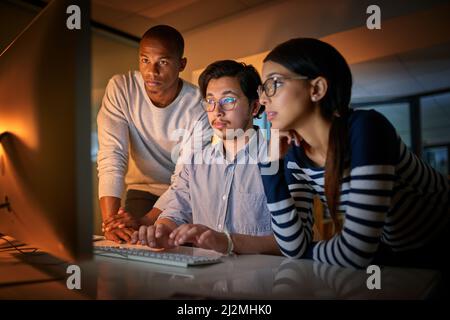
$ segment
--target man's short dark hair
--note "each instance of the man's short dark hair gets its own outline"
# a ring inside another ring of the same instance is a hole
[[[163,42],[172,45],[178,57],[182,58],[184,53],[184,41],[183,37],[179,31],[172,27],[168,25],[158,25],[152,27],[146,31],[143,35],[141,40],[150,38],[155,39],[161,40]]]
[[[207,87],[211,79],[216,79],[224,77],[235,77],[239,82],[241,89],[249,101],[249,103],[259,99],[257,91],[259,85],[261,85],[261,79],[258,72],[252,65],[248,65],[231,60],[220,60],[209,65],[201,74],[198,81],[199,87],[203,98],[205,98]],[[261,106],[258,113],[255,117],[259,117],[264,111],[264,106]]]

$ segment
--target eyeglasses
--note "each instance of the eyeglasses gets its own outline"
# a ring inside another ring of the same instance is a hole
[[[223,97],[217,101],[211,98],[207,98],[202,100],[201,103],[203,107],[206,112],[213,112],[217,104],[219,105],[222,110],[226,111],[230,111],[234,110],[236,106],[237,98],[233,97]]]
[[[259,97],[261,97],[263,92],[264,92],[267,97],[271,97],[275,95],[278,88],[282,86],[284,80],[308,79],[310,78],[306,76],[294,76],[292,77],[273,77],[269,78],[264,82],[262,86],[260,85],[257,90]]]

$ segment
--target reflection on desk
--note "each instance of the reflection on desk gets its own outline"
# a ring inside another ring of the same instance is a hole
[[[441,275],[436,271],[430,270],[381,267],[381,290],[369,290],[366,285],[369,274],[364,270],[356,270],[321,264],[308,260],[292,260],[277,256],[259,255],[223,256],[223,263],[187,268],[173,267],[148,263],[98,256],[91,260],[78,263],[81,269],[81,290],[69,290],[66,286],[66,281],[59,276],[52,282],[23,284],[16,286],[11,284],[0,286],[0,299],[10,298],[17,299],[150,299],[423,299],[429,297],[436,288]],[[26,267],[36,272],[69,276],[66,271],[67,264],[52,264],[51,268],[44,263],[33,263]],[[4,267],[28,263],[16,254],[9,252],[0,252],[0,271]],[[55,268],[61,269],[56,273]]]
[[[440,279],[439,273],[431,270],[397,268],[385,267],[381,268],[381,290],[369,290],[366,284],[369,274],[364,270],[357,270],[322,264],[308,260],[293,260],[274,256],[252,255],[224,257],[221,264],[186,269],[182,268],[161,266],[102,257],[96,257],[94,265],[96,270],[97,288],[96,299],[148,299],[187,298],[199,299],[203,298],[234,299],[423,299],[429,297]]]

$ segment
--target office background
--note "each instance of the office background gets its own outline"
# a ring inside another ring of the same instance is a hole
[[[381,30],[367,30],[366,21],[369,16],[365,11],[372,1],[348,0],[331,1],[289,0],[231,0],[227,1],[211,0],[142,0],[124,1],[92,0],[92,158],[95,216],[94,230],[99,232],[100,218],[97,197],[96,159],[97,141],[95,120],[108,81],[112,75],[138,69],[137,53],[139,37],[152,25],[169,24],[180,30],[185,38],[188,65],[181,77],[195,83],[200,73],[207,64],[219,59],[234,59],[254,64],[260,70],[265,54],[277,44],[294,37],[316,37],[331,43],[341,51],[350,64],[354,78],[352,104],[353,108],[373,108],[384,114],[391,122],[409,147],[445,175],[449,175],[450,125],[450,1],[437,0],[425,1],[416,0],[376,1],[381,10]],[[0,5],[0,50],[4,49],[44,6],[46,1],[1,0]],[[259,124],[267,125],[263,118]]]

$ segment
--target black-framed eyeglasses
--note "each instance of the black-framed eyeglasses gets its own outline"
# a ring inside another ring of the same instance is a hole
[[[280,77],[276,76],[274,77],[269,78],[263,83],[264,84],[259,86],[257,90],[259,98],[260,96],[261,98],[263,91],[267,97],[271,97],[275,95],[277,90],[277,88],[281,87],[283,85],[283,81],[286,80],[309,79],[309,77],[305,76]]]
[[[203,107],[206,112],[213,112],[217,104],[219,105],[222,110],[227,111],[231,111],[235,109],[237,101],[237,98],[233,97],[224,97],[218,100],[218,101],[211,98],[208,98],[202,99],[201,103]]]

